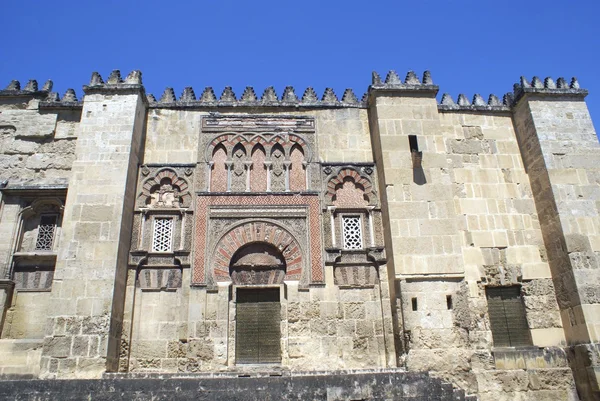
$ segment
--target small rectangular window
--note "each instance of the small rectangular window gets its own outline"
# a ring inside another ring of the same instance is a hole
[[[172,218],[154,218],[153,234],[153,238],[152,251],[157,252],[172,252],[173,222]]]
[[[344,249],[352,250],[355,249],[362,249],[362,229],[361,216],[342,216],[342,228]]]
[[[35,250],[52,250],[53,244],[57,223],[57,215],[42,215],[40,218],[40,222],[38,226],[38,230],[35,248]]]
[[[418,142],[417,137],[416,135],[409,135],[409,145],[411,152],[419,152]]]
[[[449,310],[453,309],[453,304],[452,295],[446,295],[446,297],[447,309]]]
[[[508,287],[490,287],[486,288],[486,295],[488,303],[488,309],[494,345],[499,346],[522,346],[531,345],[531,339],[523,302],[520,292],[520,286],[512,286]]]
[[[412,309],[413,311],[417,311],[418,310],[418,306],[417,299],[418,298],[414,297],[412,298],[411,299]]]

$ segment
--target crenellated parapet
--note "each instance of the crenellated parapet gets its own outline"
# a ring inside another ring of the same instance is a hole
[[[237,96],[231,87],[226,86],[218,99],[212,87],[206,87],[198,98],[192,87],[185,87],[178,99],[172,87],[167,87],[157,102],[153,95],[147,95],[151,107],[160,108],[187,108],[210,107],[295,107],[319,108],[323,107],[330,108],[361,108],[366,106],[366,96],[360,101],[351,89],[346,89],[340,100],[332,88],[326,88],[320,100],[313,87],[308,87],[300,98],[293,86],[287,86],[279,97],[274,87],[266,87],[259,99],[254,88],[249,86],[245,88],[241,96]]]
[[[576,77],[572,77],[570,81],[567,81],[564,77],[559,77],[555,82],[551,77],[547,77],[543,80],[536,76],[529,82],[526,77],[522,76],[519,82],[513,85],[513,105],[517,103],[521,98],[527,94],[533,94],[545,96],[567,95],[572,97],[583,98],[589,94],[587,90],[581,88]]]
[[[400,78],[400,77],[395,70],[390,70],[386,76],[385,80],[382,80],[380,75],[376,72],[372,72],[372,82],[369,88],[369,93],[373,93],[381,91],[406,92],[416,92],[437,94],[439,87],[433,83],[430,71],[425,71],[421,79],[416,75],[414,71],[409,71],[406,76],[404,82]]]
[[[529,82],[525,77],[521,77],[519,83],[515,83],[513,87],[513,92],[506,93],[501,100],[495,95],[491,94],[486,102],[484,98],[479,94],[475,94],[471,101],[463,94],[459,94],[456,103],[449,93],[443,93],[438,109],[445,111],[482,111],[505,112],[510,111],[513,106],[526,94],[533,94],[545,96],[550,96],[563,95],[582,98],[588,94],[588,91],[580,88],[578,80],[574,77],[569,82],[561,77],[555,80],[550,77],[546,77],[543,81],[539,77],[535,77]]]
[[[479,94],[475,94],[471,101],[465,94],[459,94],[456,103],[450,94],[444,93],[438,106],[438,110],[449,111],[484,111],[505,112],[510,111],[510,106],[512,102],[512,97],[506,94],[501,101],[495,94],[490,94],[487,101]]]
[[[384,79],[376,72],[372,72],[372,80],[367,92],[360,98],[348,87],[340,97],[329,87],[319,96],[313,87],[308,87],[302,92],[297,92],[293,86],[286,86],[280,96],[272,85],[260,92],[248,85],[239,97],[230,86],[225,87],[218,97],[212,87],[205,87],[198,96],[192,87],[185,87],[178,97],[173,88],[167,87],[158,99],[152,93],[145,96],[150,108],[194,108],[241,107],[332,108],[366,108],[371,95],[380,93],[413,94],[436,96],[440,86],[434,85],[430,71],[425,71],[420,78],[414,71],[408,71],[403,81],[395,70],[390,70]],[[444,93],[438,106],[439,111],[465,111],[508,112],[526,94],[549,96],[563,95],[582,98],[588,94],[587,90],[580,88],[578,80],[574,77],[569,81],[561,77],[555,80],[549,76],[544,79],[535,76],[531,81],[522,76],[520,81],[513,86],[513,90],[500,97],[492,94],[486,99],[479,94],[469,98],[463,94],[459,94],[456,100],[448,93]],[[12,96],[38,98],[42,108],[66,108],[81,107],[82,103],[73,89],[68,89],[62,96],[52,91],[53,81],[47,80],[40,90],[37,80],[31,79],[23,87],[18,80],[11,81],[0,93],[0,98]],[[105,81],[98,72],[93,72],[89,84],[82,87],[85,94],[104,92],[109,93],[117,91],[143,93],[142,73],[137,70],[131,72],[123,79],[119,70],[113,70]]]
[[[58,99],[58,93],[52,92],[53,84],[53,80],[47,80],[40,90],[37,80],[31,78],[23,88],[18,80],[13,80],[2,90],[0,90],[0,98],[7,97],[22,97],[33,98],[45,101],[51,101],[54,99]]]
[[[89,84],[83,87],[85,94],[100,93],[112,93],[116,92],[123,93],[145,93],[142,81],[142,73],[138,70],[134,70],[129,73],[124,80],[122,79],[120,70],[113,70],[105,83],[99,72],[93,72]]]
[[[18,80],[12,80],[5,89],[0,90],[0,98],[14,97],[39,99],[41,108],[66,108],[81,107],[82,103],[78,99],[75,90],[70,88],[61,97],[58,92],[53,92],[53,80],[47,80],[40,90],[37,80],[31,78],[23,88]]]

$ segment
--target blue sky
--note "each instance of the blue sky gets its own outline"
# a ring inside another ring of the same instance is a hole
[[[53,79],[56,90],[62,93],[69,87],[75,88],[79,97],[92,72],[98,70],[105,79],[112,69],[120,69],[123,75],[134,69],[142,70],[147,91],[158,97],[168,85],[179,95],[185,86],[193,86],[197,96],[208,85],[219,95],[224,86],[232,86],[238,97],[246,86],[254,86],[258,96],[268,86],[274,86],[280,96],[285,86],[294,85],[298,96],[310,85],[321,95],[325,87],[333,87],[340,98],[345,88],[353,88],[359,97],[368,87],[373,69],[384,76],[389,69],[396,69],[402,78],[408,70],[415,70],[420,76],[425,69],[431,70],[434,82],[440,86],[440,93],[449,92],[456,99],[459,93],[503,96],[521,76],[578,77],[581,86],[591,91],[587,101],[593,117],[600,122],[600,2],[596,0],[552,1],[531,0],[511,1],[432,0],[392,1],[243,1],[239,0],[159,1],[26,1],[2,0],[3,39],[0,43],[0,87],[5,87],[12,78],[24,82],[33,77],[41,84],[47,79]]]

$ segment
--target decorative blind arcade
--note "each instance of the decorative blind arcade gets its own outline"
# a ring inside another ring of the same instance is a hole
[[[342,219],[343,237],[344,249],[362,249],[362,233],[361,216],[343,216]]]
[[[172,218],[171,218],[155,218],[154,221],[153,240],[152,251],[159,252],[170,252],[172,249],[173,220]]]
[[[495,346],[520,346],[531,345],[531,340],[527,323],[524,306],[520,293],[520,286],[511,286],[509,287],[488,287],[486,291],[490,321],[494,343]]]
[[[55,233],[57,220],[57,215],[44,215],[46,216],[41,216],[40,221],[38,228],[38,232],[36,241],[35,250],[52,250],[53,241]]]

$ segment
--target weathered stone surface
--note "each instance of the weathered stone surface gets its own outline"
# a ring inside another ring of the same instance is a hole
[[[0,375],[30,374],[50,378],[99,378],[106,370],[147,374],[205,374],[254,368],[240,364],[235,350],[244,328],[257,326],[257,347],[280,347],[280,371],[405,368],[428,371],[484,399],[569,399],[575,382],[583,398],[594,394],[599,363],[592,346],[599,332],[600,148],[577,80],[523,78],[505,98],[460,95],[456,103],[446,94],[438,106],[432,76],[389,72],[383,81],[377,72],[361,102],[352,90],[325,89],[321,97],[310,87],[301,98],[293,87],[265,89],[260,101],[250,86],[239,97],[227,86],[218,100],[210,86],[197,98],[191,86],[177,99],[169,87],[158,102],[144,95],[140,71],[131,72],[124,80],[117,69],[105,81],[95,72],[80,103],[72,89],[61,98],[33,80],[23,87],[16,81],[0,93],[0,187],[3,204],[0,219],[0,283],[2,314],[0,348]],[[307,399],[365,399],[399,397],[424,398],[424,386],[357,385],[305,392],[324,378],[315,376],[300,393]],[[516,350],[503,350],[495,321],[494,287],[511,287],[511,300],[523,305],[524,336]],[[264,318],[245,323],[238,309],[242,285],[278,287],[278,321],[268,326]],[[35,199],[60,197],[57,208],[41,210],[36,223],[29,217]],[[437,383],[430,398],[452,395],[451,385]],[[56,226],[42,227],[40,215],[59,214]],[[37,341],[37,348],[17,349],[15,341]],[[89,382],[90,395],[95,385],[113,396],[105,382]],[[39,285],[43,277],[53,268],[54,281],[46,286]],[[258,242],[270,245],[267,256],[253,248]],[[37,247],[42,230],[54,231]],[[573,354],[568,368],[563,347]],[[148,389],[158,400],[166,394]]]

